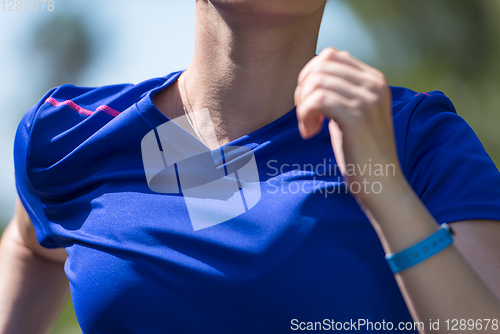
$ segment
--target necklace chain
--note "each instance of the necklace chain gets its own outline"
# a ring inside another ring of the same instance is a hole
[[[179,82],[178,84],[180,92],[180,96],[184,113],[188,121],[188,122],[194,131],[196,135],[200,140],[203,144],[207,145],[204,139],[199,132],[197,128],[193,123],[190,118],[189,114],[186,107],[186,103],[184,101],[183,94],[183,92],[186,97],[186,100],[189,102],[185,87],[182,86],[185,86],[184,76],[183,75],[179,78]]]

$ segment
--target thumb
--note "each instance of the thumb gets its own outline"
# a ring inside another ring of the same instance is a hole
[[[346,166],[344,153],[343,148],[343,134],[338,125],[333,119],[330,119],[329,124],[329,129],[332,146],[334,153],[337,165],[342,175],[345,176],[346,172]]]

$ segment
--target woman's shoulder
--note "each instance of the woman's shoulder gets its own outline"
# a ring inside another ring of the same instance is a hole
[[[26,135],[33,136],[40,131],[46,138],[51,138],[82,123],[107,123],[128,109],[154,89],[164,83],[168,76],[154,78],[135,84],[128,83],[107,85],[96,87],[85,87],[66,84],[51,89],[34,105],[27,111],[19,124],[19,128],[25,128]]]
[[[393,93],[394,131],[398,153],[402,169],[409,183],[434,217],[440,223],[478,219],[497,220],[500,200],[500,173],[472,128],[459,114],[450,99],[441,91],[418,93],[403,87],[390,87]]]
[[[394,86],[389,86],[391,91],[392,99],[393,116],[396,116],[401,113],[405,113],[408,118],[416,111],[420,112],[423,110],[434,112],[441,111],[450,111],[456,114],[456,110],[451,100],[441,91],[437,90],[425,92],[418,92],[406,87]]]
[[[441,91],[436,90],[425,92],[417,92],[408,88],[395,86],[390,86],[392,97],[392,106],[394,133],[398,152],[403,167],[406,167],[406,158],[414,153],[409,153],[415,147],[425,148],[428,144],[436,148],[444,142],[443,134],[453,132],[457,127],[466,129],[469,128],[465,120],[457,114],[457,111],[451,100]]]
[[[59,181],[66,184],[76,175],[83,178],[88,173],[95,173],[95,169],[104,168],[103,161],[114,154],[118,154],[130,146],[130,142],[141,142],[133,139],[141,136],[141,132],[148,130],[146,123],[138,125],[137,119],[141,120],[142,116],[134,110],[134,105],[155,88],[165,82],[165,77],[151,79],[137,84],[120,84],[97,87],[80,87],[66,84],[52,89],[27,111],[18,126],[14,144],[14,152],[16,173],[24,173],[33,185],[40,189],[55,185]]]
[[[45,114],[49,113],[60,114],[67,113],[60,116],[71,116],[67,114],[71,111],[76,115],[91,116],[98,113],[104,113],[114,117],[142,98],[146,94],[151,90],[160,85],[165,81],[165,77],[158,77],[135,84],[128,83],[107,85],[96,87],[84,87],[67,84],[62,85],[52,89],[44,96],[34,108],[36,114]]]
[[[73,128],[83,126],[85,122],[89,125],[104,124],[109,122],[140,100],[151,90],[163,83],[166,79],[161,77],[152,79],[136,84],[116,84],[97,87],[84,87],[66,84],[54,88],[49,91],[34,105],[27,111],[18,126],[18,132],[24,128],[24,135],[34,140],[35,135],[37,141],[53,140],[59,135]]]

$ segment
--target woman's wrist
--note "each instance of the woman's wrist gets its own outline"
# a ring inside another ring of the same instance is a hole
[[[356,198],[359,204],[362,206],[366,213],[370,213],[375,218],[383,215],[384,211],[391,208],[396,203],[400,201],[411,201],[414,199],[415,195],[413,190],[402,173],[399,172],[394,175],[387,175],[375,178],[366,179],[366,182],[372,184],[377,184],[380,189],[376,192],[367,192],[356,194]]]
[[[395,253],[403,250],[411,246],[435,232],[438,228],[437,223],[408,183],[403,175],[388,178],[384,181],[382,191],[378,194],[370,194],[357,199],[370,220],[376,231],[384,247],[386,253]]]

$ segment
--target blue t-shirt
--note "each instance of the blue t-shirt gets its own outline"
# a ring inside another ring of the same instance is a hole
[[[64,85],[50,91],[26,113],[18,128],[14,148],[16,183],[19,195],[33,222],[39,243],[47,248],[65,247],[69,255],[65,265],[77,318],[84,333],[283,333],[318,322],[326,329],[340,325],[365,332],[383,322],[396,326],[412,320],[395,280],[384,258],[384,251],[374,230],[353,196],[348,193],[336,166],[327,125],[311,140],[300,139],[295,109],[273,122],[216,150],[210,151],[193,136],[162,114],[152,103],[152,95],[176,81],[181,71],[140,83],[87,88]],[[417,93],[405,88],[391,87],[393,98],[393,118],[398,155],[406,178],[439,224],[472,219],[500,220],[500,174],[473,131],[456,112],[450,100],[441,92]]]

